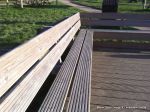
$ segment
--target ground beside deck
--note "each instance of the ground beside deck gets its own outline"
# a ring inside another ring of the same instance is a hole
[[[91,99],[91,112],[150,112],[150,52],[127,50],[106,50],[98,48],[94,48],[93,55],[93,59],[92,78]]]

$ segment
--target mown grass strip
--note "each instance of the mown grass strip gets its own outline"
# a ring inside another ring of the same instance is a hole
[[[0,46],[0,50],[4,50],[3,49],[21,44],[30,39],[36,35],[37,35],[39,29],[45,26],[50,26],[54,23],[65,17],[69,16],[79,11],[79,10],[69,6],[64,5],[60,3],[59,3],[56,7],[55,2],[50,5],[38,7],[25,6],[23,9],[12,6],[7,7],[3,6],[0,6]]]

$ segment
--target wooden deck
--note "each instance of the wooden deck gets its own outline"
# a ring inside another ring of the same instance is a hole
[[[91,100],[91,112],[150,112],[150,52],[135,51],[123,50],[104,50],[97,48],[98,49],[94,49],[93,56],[93,60],[92,79]]]

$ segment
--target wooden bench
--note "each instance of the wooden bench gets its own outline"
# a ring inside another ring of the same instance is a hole
[[[79,29],[81,25],[80,19],[80,15],[81,14],[77,13],[44,32],[22,45],[18,47],[12,51],[6,54],[0,58],[0,103],[1,101],[0,107],[1,112],[24,112],[28,107],[34,98],[54,67],[61,57],[63,53]],[[88,35],[93,33],[85,30],[81,30],[81,31],[69,53],[66,60],[63,65],[58,75],[51,88],[50,94],[53,94],[54,96],[49,95],[53,98],[53,102],[47,102],[51,105],[56,105],[55,109],[59,109],[62,110],[70,85],[74,78],[73,85],[71,92],[70,101],[69,104],[73,106],[77,103],[82,103],[86,105],[82,107],[86,109],[86,111],[89,104],[90,79],[91,65],[92,41],[92,36],[88,37]],[[86,103],[80,102],[76,102],[73,100],[74,94],[80,94],[81,91],[83,91],[83,99],[87,98],[88,101],[84,102]],[[81,75],[88,81],[83,83],[82,81],[79,75]],[[77,83],[82,87],[76,88]],[[77,80],[77,78],[80,78],[79,83]],[[87,89],[82,90],[84,86]],[[41,109],[47,109],[42,106]],[[71,104],[72,100],[75,104]],[[43,105],[46,104],[44,100]],[[83,68],[89,68],[87,69],[81,69]],[[58,101],[60,103],[58,106]]]

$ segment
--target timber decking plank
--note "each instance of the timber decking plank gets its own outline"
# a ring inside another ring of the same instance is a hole
[[[131,70],[132,69],[133,71],[136,71],[138,69],[138,71],[150,72],[148,69],[149,67],[148,67],[149,65],[146,66],[145,65],[125,64],[123,65],[119,63],[118,64],[110,64],[110,65],[108,65],[104,63],[101,63],[101,62],[97,62],[98,65],[95,68],[99,67],[106,68],[107,69],[107,66],[108,66],[108,68],[114,68],[114,67],[119,69],[121,69],[122,67],[124,67],[124,70],[128,69],[127,70]],[[106,62],[107,63],[107,62]],[[130,68],[129,68],[130,67]]]
[[[123,66],[121,65],[127,66],[134,67],[132,66],[141,68],[145,69],[143,68],[147,69],[150,64],[147,63],[147,64],[139,62],[139,64],[137,60],[135,63],[125,59],[123,60],[119,60],[121,61],[119,62],[120,61],[117,62],[115,61],[115,57],[114,60],[109,60],[111,59],[105,60],[101,60],[103,61],[98,60],[96,61],[97,63],[105,66],[105,65],[112,66]],[[109,65],[107,64],[109,61]],[[99,57],[94,57],[97,58]],[[95,61],[94,60],[94,62],[95,62]],[[122,64],[121,62],[122,61]],[[111,62],[111,63],[110,64],[110,62]]]
[[[108,78],[106,77],[111,78],[111,77],[114,78],[122,79],[126,79],[129,80],[127,79],[131,80],[135,80],[148,81],[150,80],[150,76],[143,75],[139,75],[127,74],[119,73],[105,72],[100,72],[102,71],[98,72],[93,70],[93,73],[94,77],[103,77]]]
[[[125,40],[137,40],[142,41],[140,40],[149,41],[150,39],[150,32],[148,31],[142,31],[126,30],[128,31],[124,30],[119,31],[121,30],[117,31],[118,30],[93,30],[95,29],[91,30],[94,31],[94,39],[110,39]]]
[[[134,79],[130,79],[124,78],[126,79],[121,78],[111,77],[106,77],[101,74],[102,75],[98,74],[100,75],[95,76],[97,75],[94,75],[93,80],[94,81],[102,82],[100,81],[104,82],[108,83],[106,82],[117,84],[126,84],[131,85],[129,84],[133,85],[142,86],[144,85],[144,87],[149,87],[150,86],[150,82],[147,80],[142,80]]]
[[[94,58],[97,59],[101,58],[103,60],[101,61],[107,62],[111,62],[109,61],[116,63],[122,63],[133,64],[131,63],[136,64],[141,64],[141,65],[145,64],[150,65],[149,54],[147,54],[144,56],[145,55],[140,55],[140,53],[138,54],[123,54],[119,53],[121,54],[111,54],[105,55],[101,54],[100,56],[96,54],[95,54]],[[99,61],[98,59],[97,61]]]
[[[120,111],[129,112],[134,112],[132,111],[139,112],[149,112],[150,110],[150,97],[149,99],[150,91],[150,81],[149,83],[150,75],[149,76],[150,68],[149,63],[150,59],[149,56],[149,52],[142,52],[144,51],[138,52],[131,52],[127,51],[123,52],[112,49],[111,52],[101,51],[103,50],[98,50],[93,52],[93,59],[92,78],[92,82],[91,89],[92,87],[91,100],[91,111],[94,112],[100,111],[103,112],[107,112],[111,111],[117,112],[115,111],[122,112]],[[121,107],[123,106],[134,107],[137,109],[120,109],[118,110],[112,109],[113,107]],[[103,107],[105,106],[112,107],[111,109],[106,109],[97,108],[99,107]],[[122,56],[118,57],[113,57],[116,55],[122,55]],[[146,107],[146,109],[141,109],[138,107]],[[123,55],[128,55],[128,57],[127,58],[123,56]],[[140,57],[137,56],[139,55]]]
[[[150,70],[146,69],[147,68],[141,69],[143,68],[139,69],[141,68],[138,69],[138,67],[135,67],[131,66],[133,67],[125,66],[121,65],[123,66],[112,66],[114,65],[110,66],[108,64],[108,66],[104,64],[103,66],[103,64],[101,65],[94,66],[96,67],[93,69],[101,68],[99,69],[104,69],[102,68],[111,70],[115,69],[114,70],[116,69],[119,70],[128,71],[141,72],[149,73],[150,71]],[[125,68],[122,68],[123,67]]]
[[[148,94],[140,93],[125,92],[119,91],[121,92],[111,90],[107,90],[97,89],[93,89],[92,94],[94,96],[106,97],[110,97],[110,96],[114,98],[122,99],[126,99],[138,101],[143,101],[150,102],[150,99]]]
[[[93,81],[92,86],[92,88],[97,89],[111,90],[118,91],[130,92],[137,93],[141,93],[150,94],[150,90],[149,87],[135,86],[128,85],[118,84],[107,83],[103,82],[105,83],[102,82],[98,83]]]

